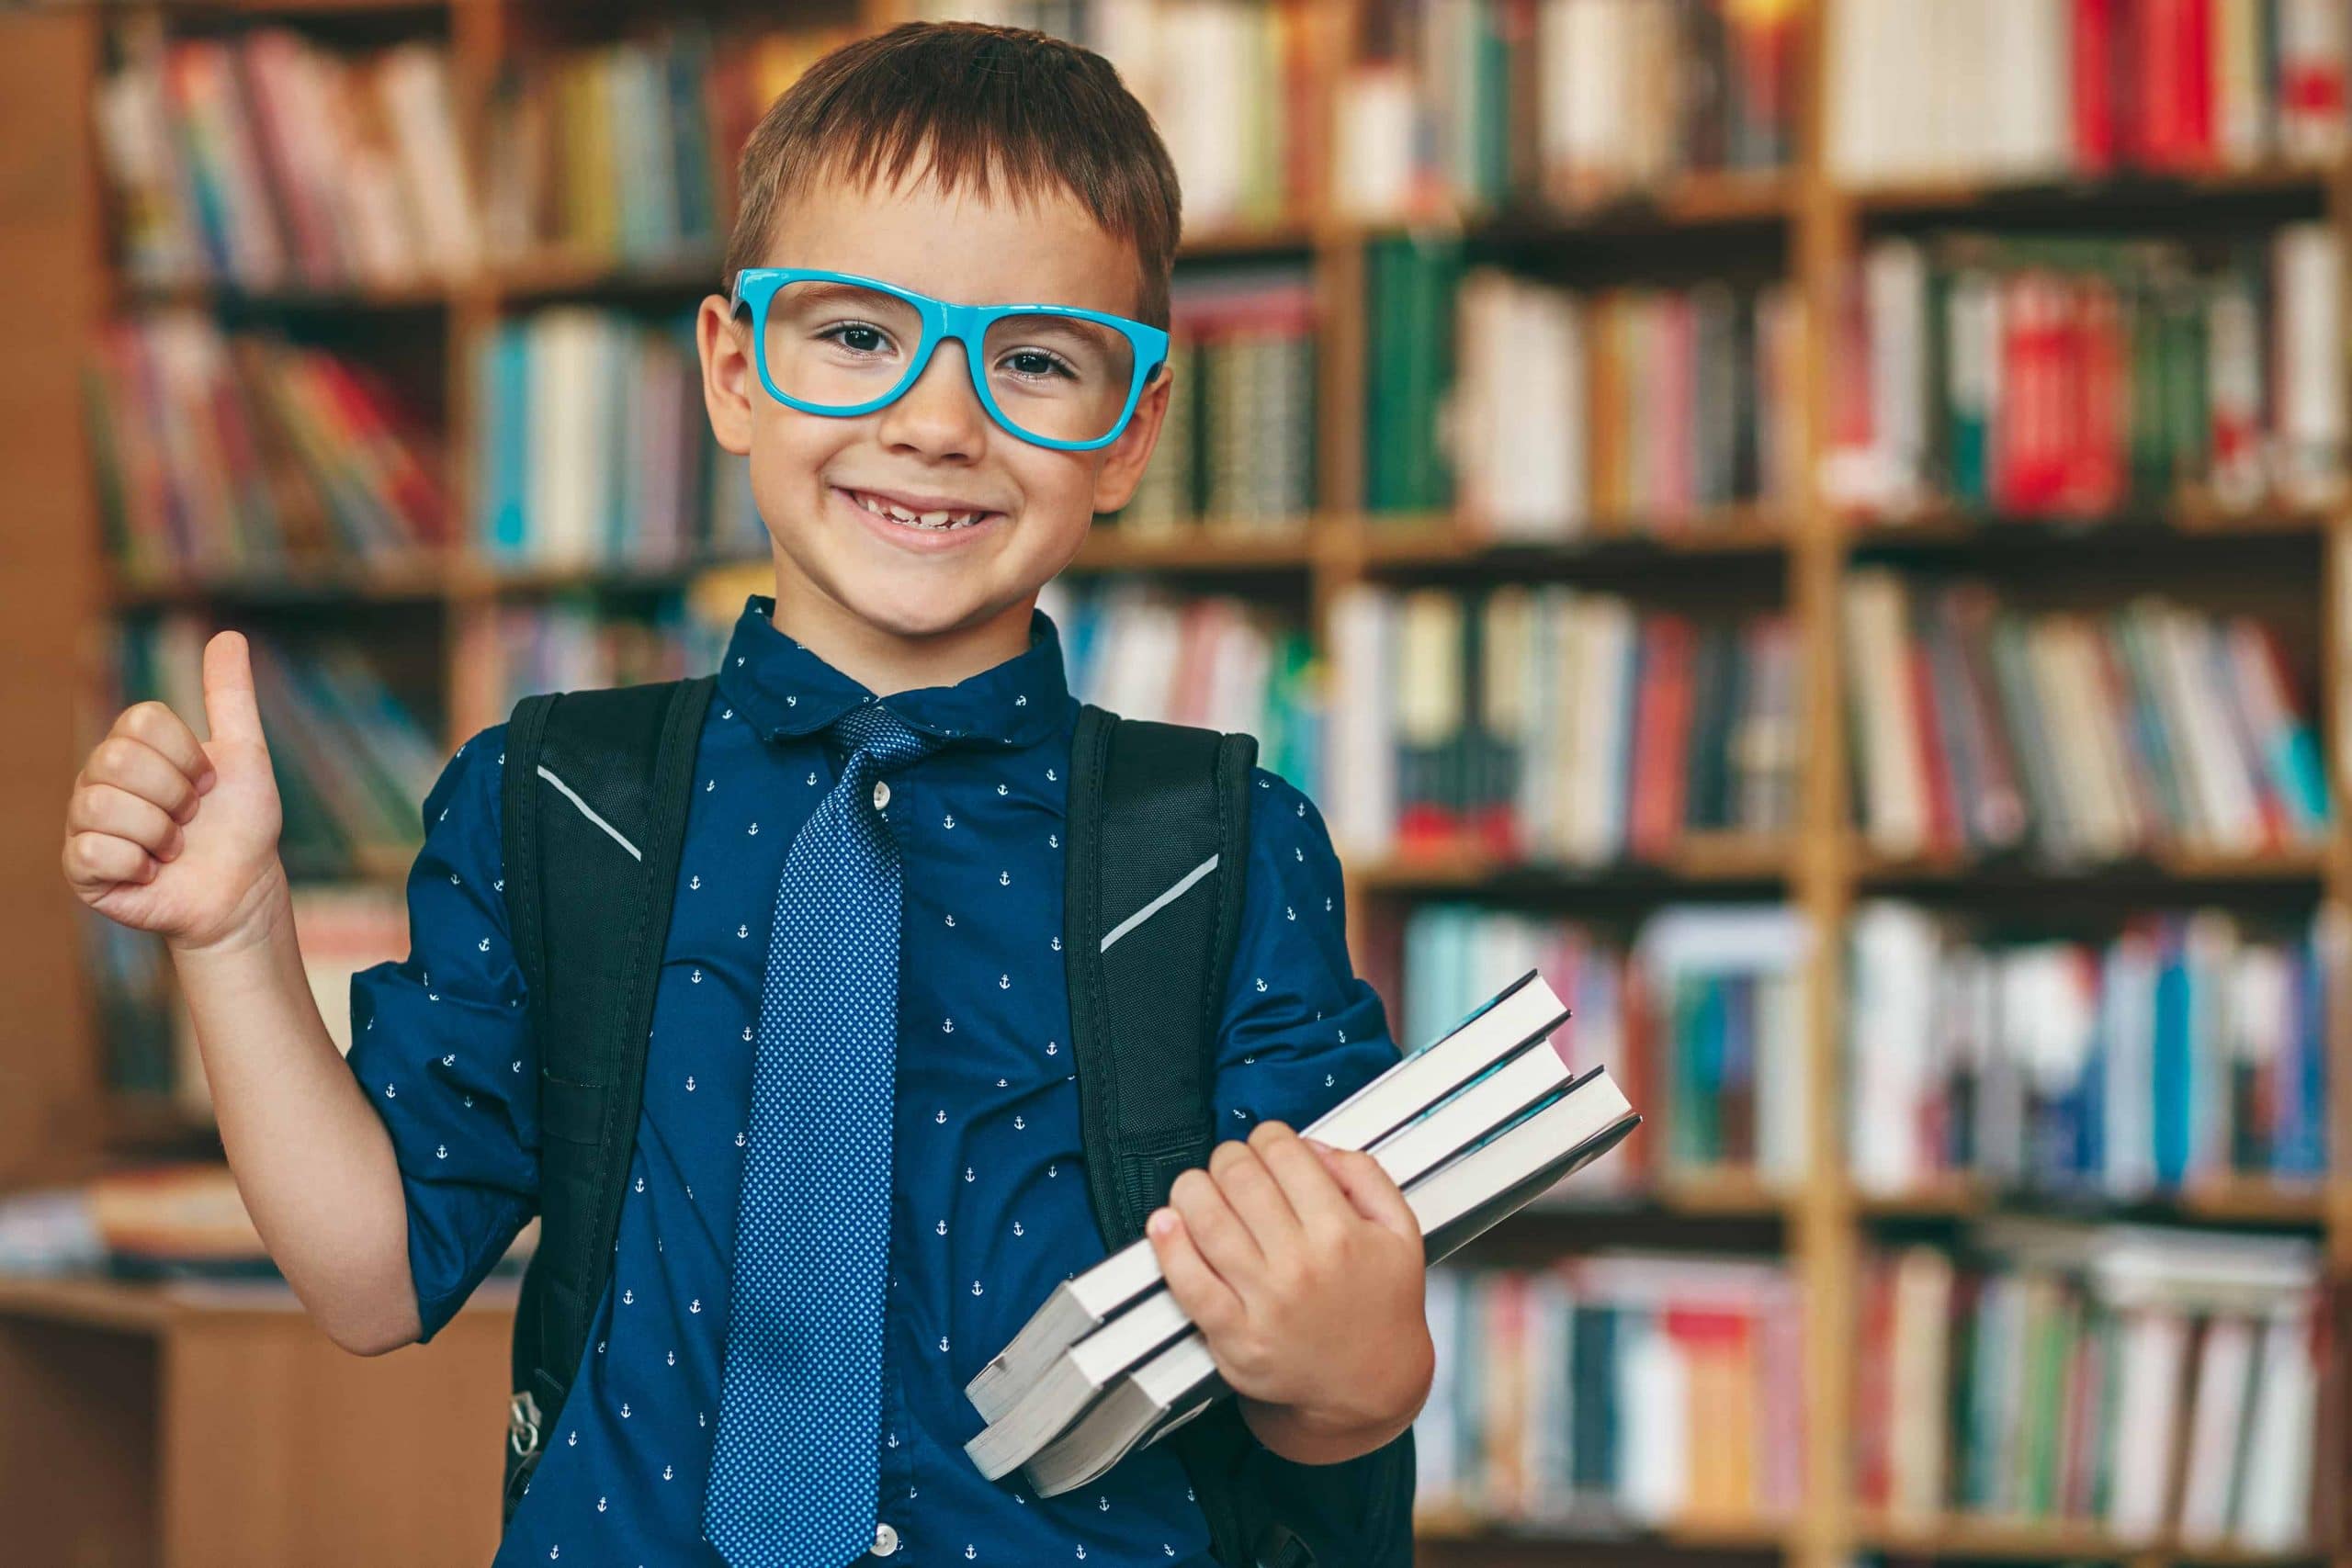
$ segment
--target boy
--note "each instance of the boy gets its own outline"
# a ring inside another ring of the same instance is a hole
[[[1173,170],[1148,117],[1100,57],[1029,31],[911,23],[836,51],[779,99],[744,149],[741,210],[726,263],[735,299],[707,299],[697,321],[707,408],[720,445],[745,457],[774,547],[776,592],[749,598],[704,726],[611,1283],[582,1363],[497,1562],[837,1563],[910,1551],[916,1562],[1210,1563],[1205,1528],[1168,1446],[1135,1453],[1091,1488],[1042,1499],[1017,1474],[989,1483],[958,1450],[980,1425],[961,1390],[1055,1285],[1103,1256],[1080,1158],[1061,943],[1061,835],[1075,701],[1037,592],[1137,482],[1165,412],[1170,373],[1156,357],[1180,216]],[[159,704],[126,710],[78,780],[68,814],[67,877],[94,908],[168,938],[196,1023],[225,1148],[260,1230],[299,1296],[340,1345],[367,1355],[433,1337],[534,1212],[541,1137],[539,1077],[501,896],[503,724],[461,745],[423,806],[427,839],[409,881],[412,954],[356,976],[347,1066],[309,1003],[275,847],[280,818],[242,637],[224,631],[205,649],[206,743]],[[1396,1188],[1368,1156],[1314,1146],[1292,1133],[1396,1060],[1379,999],[1348,964],[1338,866],[1318,814],[1285,780],[1257,769],[1244,918],[1218,1037],[1218,1146],[1153,1218],[1152,1246],[1262,1443],[1298,1463],[1331,1463],[1385,1444],[1413,1420],[1432,1369],[1418,1229]],[[1070,308],[985,323],[953,308],[999,301]],[[571,784],[548,774],[547,803],[612,829]]]

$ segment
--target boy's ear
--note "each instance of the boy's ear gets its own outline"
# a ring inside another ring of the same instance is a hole
[[[718,444],[725,451],[741,457],[750,454],[752,429],[752,398],[755,389],[756,373],[747,331],[740,330],[729,313],[727,298],[716,294],[705,297],[698,310],[695,332],[707,412]]]
[[[1163,363],[1138,400],[1137,407],[1126,429],[1105,449],[1107,457],[1096,478],[1093,508],[1097,515],[1115,511],[1128,502],[1153,453],[1166,413],[1173,378],[1173,364]]]

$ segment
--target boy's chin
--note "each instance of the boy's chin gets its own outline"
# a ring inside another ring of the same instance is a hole
[[[923,639],[967,630],[999,614],[1003,596],[974,574],[972,581],[920,582],[855,572],[842,585],[844,600],[856,617],[869,626],[906,639]]]

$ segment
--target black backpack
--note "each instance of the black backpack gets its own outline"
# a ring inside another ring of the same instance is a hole
[[[700,732],[715,676],[523,698],[508,721],[503,781],[504,896],[540,1060],[541,1235],[522,1283],[513,1348],[513,1405],[504,1453],[503,1516],[509,1519],[562,1407],[610,1270]],[[1077,722],[1069,782],[1064,948],[1089,1193],[1107,1248],[1133,1242],[1182,1169],[1205,1166],[1214,1145],[1213,1050],[1241,910],[1248,856],[1252,736],[1136,720],[1083,704]],[[1244,1568],[1411,1568],[1415,1457],[1410,1428],[1380,1449],[1336,1465],[1295,1464],[1259,1444],[1227,1397],[1166,1435],[1186,1468],[1220,1563]],[[577,809],[548,810],[536,774],[545,761],[639,852],[630,860]],[[1214,854],[1201,884],[1104,950],[1102,935]]]

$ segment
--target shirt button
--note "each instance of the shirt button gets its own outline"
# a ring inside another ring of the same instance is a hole
[[[875,1542],[868,1554],[876,1556],[888,1556],[895,1552],[899,1543],[898,1533],[892,1526],[885,1522],[876,1525]]]
[[[890,797],[890,791],[887,781],[876,781],[872,794],[873,806],[878,810],[887,807]]]

